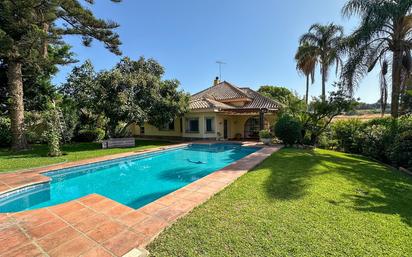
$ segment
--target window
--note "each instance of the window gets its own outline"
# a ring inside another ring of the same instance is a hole
[[[199,118],[187,118],[186,121],[186,132],[193,132],[191,133],[195,132],[199,132]]]
[[[140,133],[142,136],[145,132],[145,130],[144,126],[140,126]]]
[[[207,117],[206,119],[205,117],[205,131],[209,133],[213,133],[214,131],[214,118]]]
[[[167,130],[165,131],[170,130],[168,131],[172,130],[172,132],[175,128],[174,125],[174,121],[168,123],[166,123],[160,128],[158,129],[161,130]]]

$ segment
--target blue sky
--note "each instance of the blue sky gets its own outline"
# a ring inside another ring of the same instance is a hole
[[[98,17],[113,20],[120,24],[119,32],[122,43],[121,49],[124,55],[136,59],[140,56],[157,59],[166,69],[165,78],[177,78],[181,83],[181,88],[188,92],[194,93],[211,85],[214,78],[218,73],[217,59],[228,63],[222,67],[222,78],[238,86],[248,86],[255,89],[262,85],[274,85],[287,87],[303,95],[305,88],[305,78],[296,73],[294,57],[300,35],[307,31],[310,25],[317,22],[322,23],[334,22],[343,25],[348,34],[356,24],[356,18],[349,19],[342,18],[340,12],[345,0],[258,0],[254,1],[248,0],[124,0],[119,4],[112,3],[108,0],[98,0],[95,5],[90,7]],[[81,61],[91,59],[97,70],[111,68],[120,58],[105,50],[101,43],[95,40],[90,48],[82,47],[78,37],[68,37],[67,42],[72,45],[77,59]],[[379,99],[377,74],[370,74],[360,85],[355,95],[365,102],[375,102]],[[74,65],[61,67],[53,81],[57,84],[63,82]],[[317,71],[315,84],[309,89],[312,96],[320,95],[320,75]],[[332,90],[331,84],[334,79],[334,72],[332,69],[327,89]]]

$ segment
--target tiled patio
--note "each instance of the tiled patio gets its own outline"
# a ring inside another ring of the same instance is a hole
[[[281,147],[266,147],[226,167],[192,183],[145,206],[136,210],[104,197],[96,194],[89,195],[79,199],[51,207],[11,214],[0,214],[0,256],[102,256],[122,256],[135,248],[143,248],[164,229],[231,183],[279,149]],[[24,181],[28,184],[43,181],[44,176],[39,173],[54,169],[54,167],[49,167],[26,172],[21,181],[13,180],[11,174],[0,174],[0,180],[5,186],[0,191],[22,186]],[[84,163],[89,163],[97,160],[89,160]],[[103,157],[109,159],[115,157]]]

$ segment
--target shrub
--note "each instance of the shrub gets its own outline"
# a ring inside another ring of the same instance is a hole
[[[339,150],[346,152],[353,153],[362,153],[363,138],[362,136],[364,127],[364,123],[358,119],[349,119],[347,120],[340,120],[333,123],[331,127],[332,132],[332,136]]]
[[[397,128],[398,130],[398,134],[391,148],[390,158],[393,164],[412,170],[412,116],[405,116],[398,119],[398,124]]]
[[[5,117],[0,117],[0,146],[10,146],[11,142],[11,130],[10,119]]]
[[[382,161],[388,161],[387,154],[387,150],[390,145],[391,144],[385,143],[388,133],[390,133],[389,129],[383,125],[372,125],[366,127],[364,131],[363,138],[364,143],[362,149],[362,154]]]
[[[259,133],[259,137],[262,138],[271,138],[272,136],[269,130],[261,130]]]
[[[62,138],[61,136],[59,114],[53,104],[52,106],[54,107],[49,110],[45,112],[43,114],[47,129],[45,130],[44,135],[47,141],[48,149],[49,147],[48,155],[54,157],[60,156],[63,154],[62,153],[60,149],[60,142]]]
[[[337,139],[334,137],[333,136],[333,131],[330,127],[329,129],[326,129],[325,132],[320,135],[318,139],[318,145],[316,145],[320,148],[333,150],[338,148],[339,143]],[[306,136],[305,137],[303,140],[303,144],[309,145],[310,143],[311,145],[311,141],[310,137]]]
[[[74,139],[77,142],[91,142],[100,141],[104,138],[105,134],[104,130],[103,130],[99,128],[95,128],[97,129],[89,130],[81,130],[79,131]]]
[[[410,169],[412,168],[412,116],[404,116],[397,119],[391,118],[379,118],[364,122],[353,120],[336,121],[331,127],[332,133],[331,140],[336,140],[337,144],[337,149],[352,153],[358,153],[398,167],[401,166]],[[329,147],[328,143],[323,147]]]
[[[54,157],[61,156],[62,154],[60,147],[61,136],[59,131],[55,128],[52,128],[46,132],[47,141],[48,147],[49,148],[48,155]]]
[[[27,142],[30,144],[40,144],[47,143],[48,141],[47,136],[45,132],[46,131],[48,130],[47,120],[49,119],[47,114],[46,113],[34,112],[26,112],[25,115],[25,121],[26,131],[25,131]]]
[[[391,153],[391,158],[394,163],[398,166],[406,168],[410,170],[412,170],[412,130],[410,131],[406,131],[400,134],[394,144],[393,150]]]
[[[403,116],[398,119],[398,128],[400,132],[412,131],[412,115],[410,116]]]
[[[399,135],[399,119],[387,118],[379,118],[377,119],[373,119],[365,123],[364,138],[362,144],[362,154],[372,157],[379,160],[383,162],[392,164],[394,163],[392,155],[394,144],[396,140]]]
[[[281,140],[282,140],[285,145],[292,145],[299,142],[301,138],[301,135],[302,127],[299,121],[288,115],[283,115],[285,116],[280,117],[274,127],[274,131],[276,136],[277,137]]]

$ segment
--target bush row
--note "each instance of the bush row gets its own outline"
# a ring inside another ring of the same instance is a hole
[[[382,118],[374,119],[364,122],[356,119],[340,120],[333,123],[327,132],[323,134],[319,142],[320,147],[333,149],[351,153],[362,154],[397,167],[403,167],[408,169],[412,169],[412,116],[405,116],[397,119],[389,118]]]
[[[42,144],[47,142],[48,135],[45,133],[47,129],[45,121],[47,119],[40,119],[39,117],[35,117],[35,115],[27,115],[26,120],[26,138],[29,144]],[[94,129],[82,129],[74,133],[72,140],[76,142],[94,142],[103,140],[105,136],[105,131],[99,128]],[[0,116],[0,147],[6,147],[10,146],[11,142],[11,132],[10,119],[7,117]]]
[[[94,142],[103,140],[105,136],[105,131],[99,128],[95,128],[97,129],[89,130],[79,130],[77,134],[74,138],[74,141],[79,142]]]
[[[10,123],[10,119],[5,117],[0,117],[0,146],[9,146],[11,142],[11,138]]]

